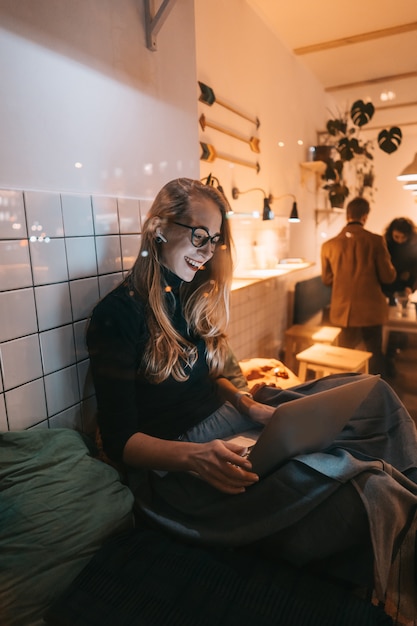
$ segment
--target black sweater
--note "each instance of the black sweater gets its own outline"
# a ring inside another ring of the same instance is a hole
[[[402,292],[407,286],[413,290],[417,289],[417,237],[400,244],[390,240],[387,245],[391,258],[391,260],[396,270],[397,274],[395,281],[388,285],[383,285],[383,290],[385,294],[389,296],[395,292]]]
[[[205,344],[202,339],[190,337],[187,333],[186,324],[182,314],[179,296],[180,279],[172,274],[168,276],[173,290],[165,296],[170,300],[173,324],[180,334],[193,342],[198,348],[198,360],[192,369],[186,368],[189,378],[184,382],[178,382],[171,377],[159,384],[152,384],[141,376],[139,368],[149,335],[145,315],[146,302],[142,301],[126,281],[105,297],[94,309],[87,332],[87,342],[90,356],[91,368],[97,399],[98,412],[97,416],[105,451],[114,460],[120,461],[126,441],[136,432],[141,432],[164,439],[175,439],[216,410],[223,403],[218,394],[215,382],[210,378],[205,357]]]

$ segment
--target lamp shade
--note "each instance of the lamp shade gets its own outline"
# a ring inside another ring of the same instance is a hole
[[[300,222],[300,219],[298,213],[297,205],[296,201],[294,201],[292,207],[292,208],[288,221],[291,222]]]
[[[397,176],[397,180],[402,181],[404,181],[417,180],[417,154],[416,152],[413,162],[408,165],[401,173],[401,174]]]
[[[263,202],[263,218],[261,218],[265,221],[274,219],[274,214],[270,207],[269,200],[266,196]]]

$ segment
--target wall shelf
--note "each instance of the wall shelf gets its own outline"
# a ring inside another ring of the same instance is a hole
[[[315,174],[315,180],[316,190],[318,190],[320,186],[321,181],[324,174],[327,166],[325,162],[321,161],[309,161],[300,163],[301,177],[301,184],[304,185],[306,180],[306,177],[311,174]]]
[[[329,224],[335,219],[339,216],[345,213],[345,209],[341,208],[333,207],[335,208],[323,209],[315,209],[315,223],[317,227],[322,221],[326,219]]]

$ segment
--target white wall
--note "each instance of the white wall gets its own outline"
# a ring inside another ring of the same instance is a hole
[[[260,128],[216,103],[211,107],[199,102],[199,116],[203,113],[206,118],[248,138],[254,136],[260,139],[260,155],[251,151],[249,145],[211,128],[200,130],[200,140],[213,145],[218,153],[240,158],[260,165],[260,171],[219,159],[209,163],[201,161],[201,177],[211,172],[220,179],[234,211],[247,212],[262,208],[263,194],[255,191],[232,201],[231,190],[234,185],[242,190],[259,187],[277,197],[287,193],[296,194],[302,223],[289,225],[289,242],[283,242],[280,232],[288,233],[288,219],[293,199],[289,197],[272,203],[273,211],[284,219],[267,222],[232,218],[233,230],[238,250],[239,264],[250,264],[253,256],[253,242],[264,244],[269,255],[281,257],[287,255],[313,258],[315,253],[313,210],[316,202],[315,195],[302,186],[299,163],[306,160],[307,146],[316,144],[316,130],[324,125],[326,113],[326,98],[322,88],[311,74],[304,70],[298,59],[276,39],[269,29],[245,2],[238,0],[196,0],[195,7],[196,16],[197,68],[198,80],[212,87],[217,98],[224,101],[240,111],[260,120]],[[277,146],[281,140],[285,147]]]
[[[196,75],[195,60],[194,11],[192,0],[177,0],[157,38],[157,53],[146,49],[143,2],[132,0],[84,0],[80,2],[41,0],[0,0],[0,69],[1,81],[0,116],[0,187],[68,191],[134,196],[153,196],[166,181],[180,175],[199,176],[199,160],[195,94]],[[83,164],[82,169],[74,168],[76,161]]]
[[[177,0],[157,38],[158,52],[150,52],[145,45],[143,3],[135,0],[38,0],[0,1],[0,137],[0,430],[68,426],[88,431],[94,429],[95,399],[88,368],[88,356],[84,339],[87,320],[93,305],[121,280],[132,265],[139,247],[142,218],[146,215],[150,201],[166,181],[181,175],[199,177],[198,129],[197,124],[194,13],[192,0]]]

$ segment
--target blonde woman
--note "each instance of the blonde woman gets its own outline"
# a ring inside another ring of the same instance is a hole
[[[296,457],[261,479],[253,472],[244,447],[222,440],[227,436],[266,424],[277,404],[348,381],[350,376],[329,377],[285,391],[263,386],[254,397],[233,384],[224,369],[231,356],[226,337],[232,269],[232,242],[227,218],[228,206],[223,194],[212,186],[181,177],[166,184],[157,195],[144,224],[139,255],[127,278],[94,308],[87,337],[98,408],[98,420],[105,452],[125,468],[141,518],[189,542],[223,547],[250,545],[274,558],[283,558],[298,566],[313,566],[355,584],[372,584],[374,558],[386,566],[388,553],[408,517],[408,504],[417,505],[417,497],[411,493],[405,514],[393,525],[391,510],[395,489],[392,470],[373,476],[371,503],[366,507],[359,487],[374,469],[374,458],[382,458],[414,479],[417,475],[417,441],[412,420],[386,383],[378,381],[374,392],[327,451]],[[370,528],[389,529],[371,538]],[[410,478],[404,478],[412,492],[415,485]],[[391,427],[395,416],[395,433]]]
[[[224,418],[227,431],[231,422],[235,422],[231,432],[257,425],[248,417],[243,417],[231,404],[260,422],[265,421],[272,411],[271,407],[256,402],[221,376],[229,351],[226,339],[230,285],[232,276],[232,243],[227,215],[228,205],[224,197],[215,187],[185,178],[170,182],[157,195],[143,228],[140,252],[128,278],[96,307],[88,333],[92,367],[98,402],[98,418],[105,448],[109,455],[131,467],[150,467],[154,469],[193,472],[215,487],[226,493],[239,493],[258,480],[238,446],[215,439],[225,433],[217,428]],[[203,445],[182,442],[185,433],[210,416],[214,430],[212,439]],[[225,397],[232,401],[224,407]]]

